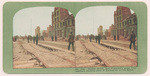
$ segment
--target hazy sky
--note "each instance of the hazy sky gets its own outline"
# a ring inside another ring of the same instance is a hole
[[[103,26],[103,30],[104,30],[108,29],[111,24],[114,24],[114,11],[116,11],[116,6],[96,6],[94,7],[88,7],[83,9],[79,11],[75,18],[76,22],[76,26],[75,24],[76,28],[75,27],[76,31],[76,35],[80,34],[80,35],[84,34],[82,35],[92,34],[97,35],[97,28],[101,25]],[[132,12],[133,14],[133,11]]]
[[[52,21],[51,23],[51,17],[52,13],[54,10],[54,8],[52,7],[32,7],[34,8],[29,8],[23,9],[17,12],[15,15],[13,21],[14,19],[13,24],[13,35],[26,35],[24,34],[29,35],[35,35],[35,29],[38,25],[39,27],[40,25],[41,31],[43,30],[46,30],[49,25],[51,25]]]
[[[75,18],[75,27],[76,35],[81,34],[97,34],[97,28],[101,25],[102,25],[104,30],[110,28],[108,27],[112,24],[114,24],[114,16],[113,16],[115,9],[116,11],[116,6],[97,6],[93,7],[88,7],[83,9],[79,11]],[[34,8],[29,8],[23,9],[21,10],[16,13],[13,19],[13,36],[18,35],[22,35],[22,36],[26,34],[27,35],[35,35],[35,28],[38,26],[40,26],[41,30],[40,30],[42,33],[42,30],[46,30],[49,25],[52,25],[51,18],[52,12],[54,11],[54,7],[32,7]],[[71,14],[70,11],[69,13]],[[133,11],[132,12],[133,14]]]

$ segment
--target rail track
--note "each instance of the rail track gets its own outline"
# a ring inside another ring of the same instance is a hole
[[[102,60],[97,54],[86,47],[83,41],[80,41],[80,42],[84,48],[85,48],[88,53],[93,55],[94,57],[90,59],[98,59],[99,62],[102,63]],[[104,63],[105,64],[101,64],[106,67],[107,65]]]
[[[83,40],[79,40],[79,41],[84,48],[85,48],[88,53],[93,55],[93,58],[90,59],[97,59],[100,63],[101,64],[106,67],[123,66],[137,66],[137,54],[124,50],[122,50],[122,49],[107,45],[97,45],[96,43],[90,42]],[[77,66],[75,58],[76,53],[71,51],[67,50],[57,47],[42,43],[39,43],[37,47],[35,44],[28,43],[24,43],[23,45],[22,43],[22,47],[30,53],[34,55],[38,60],[39,61],[43,63],[43,64],[46,68],[57,67],[75,67]]]
[[[75,61],[74,59],[69,59],[69,55],[73,56],[72,55],[74,54],[68,53],[59,49],[55,49],[50,47],[45,47],[41,45],[43,44],[41,44],[38,46],[37,46],[33,44],[27,43],[29,44],[24,44],[23,47],[29,52],[35,55],[35,57],[39,59],[39,61],[41,61],[46,68],[57,67],[75,67],[76,66]]]
[[[126,60],[132,63],[130,64],[132,65],[126,65],[125,63],[125,66],[137,66],[137,60],[132,59],[130,56],[126,56],[129,54],[131,55],[132,53],[133,57],[134,55],[136,59],[137,58],[137,54],[135,54],[131,52],[116,48],[111,46],[105,45],[106,46],[102,45],[100,46],[95,43],[90,42],[90,43],[87,44],[93,44],[90,46],[92,46],[96,49],[98,50],[96,51],[105,51],[102,53],[106,52],[110,52],[107,54],[112,53],[114,55],[118,56],[116,57],[121,57],[121,58]],[[105,63],[104,64],[107,66],[112,66],[108,64],[110,63],[107,63],[107,60],[106,60],[96,53],[99,53],[95,51],[90,49],[90,47],[89,47],[84,44],[86,42],[83,40],[79,42],[81,42],[81,43],[88,51],[97,56],[97,58],[99,58],[100,63],[101,61]],[[122,53],[126,53],[128,54],[124,54]],[[123,54],[121,54],[119,53],[121,53]],[[113,51],[114,50],[116,51]],[[119,52],[118,51],[119,49]]]

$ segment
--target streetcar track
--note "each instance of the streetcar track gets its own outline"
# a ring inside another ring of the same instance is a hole
[[[19,40],[18,40],[21,48],[27,53],[25,54],[29,54],[33,57],[34,56],[36,58],[32,58],[28,60],[35,60],[39,63],[41,63],[41,62],[34,54],[30,52],[26,49],[24,48],[22,44],[23,44],[23,42]],[[44,68],[46,68],[46,66],[44,65],[38,65]]]
[[[122,55],[111,51],[112,50],[108,50],[112,53],[115,54],[124,58],[128,60],[129,60],[135,64],[133,65],[137,65],[137,62],[136,61],[132,59]],[[99,49],[99,48],[92,43],[92,44],[95,48]],[[108,52],[107,50],[106,52]],[[130,51],[130,53],[131,53],[131,52]]]
[[[88,52],[94,56],[97,56],[92,58],[93,59],[95,58],[98,59],[98,61],[103,62],[103,59],[102,59],[95,53],[86,47],[84,43],[83,42],[79,40],[80,42]],[[106,67],[110,65],[104,62],[104,64],[102,64]]]
[[[53,53],[49,52],[50,53],[53,55],[58,57],[70,63],[75,66],[76,66],[76,63],[73,61],[69,59],[65,58]],[[40,52],[46,53],[48,52],[44,52],[34,47],[30,44],[30,46],[39,51]],[[46,48],[44,49],[48,49],[48,50],[50,49]],[[58,49],[57,51],[59,51]]]
[[[109,51],[114,54],[115,54],[124,58],[132,62],[134,67],[135,64],[137,67],[137,62],[134,60],[130,58],[117,53],[113,52],[110,50]],[[86,43],[85,42],[83,39],[82,41],[80,41],[83,46],[87,49],[85,45],[82,43]],[[100,49],[92,43],[91,43],[95,48]],[[105,47],[108,45],[104,46],[103,47],[107,48],[109,47]],[[123,50],[121,51],[125,51],[127,52],[129,51]],[[136,53],[130,52],[128,52],[134,54]],[[105,51],[103,49],[100,50]],[[122,49],[118,49],[116,50],[120,50]],[[112,48],[114,49],[113,46]],[[107,50],[106,52],[108,52]],[[93,51],[92,53],[94,53]],[[90,51],[90,50],[89,49],[89,51]]]
[[[133,65],[137,65],[137,62],[134,60],[130,58],[117,53],[113,52],[110,50],[109,51],[114,54],[115,54],[124,58],[128,60],[129,60],[135,64]],[[92,44],[95,48],[99,49],[99,48],[92,43]],[[124,51],[123,49],[122,51]],[[106,52],[108,52],[107,50]],[[130,53],[132,53],[131,51]],[[107,47],[106,46],[106,48],[107,48]],[[126,50],[126,52],[127,52],[127,51]],[[133,52],[133,54],[134,54],[134,53]]]

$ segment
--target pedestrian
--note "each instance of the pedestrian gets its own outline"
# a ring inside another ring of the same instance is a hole
[[[78,35],[76,39],[79,40],[79,36]]]
[[[53,42],[53,35],[51,38]]]
[[[15,43],[17,41],[17,37],[15,35]]]
[[[38,35],[36,35],[36,45],[38,45]]]
[[[99,33],[97,39],[98,39],[98,43],[100,46],[101,35]]]
[[[55,41],[57,41],[57,36],[55,36]]]
[[[97,36],[95,36],[96,44],[97,42]]]
[[[129,46],[131,50],[132,45],[132,43],[135,51],[135,40],[136,42],[135,37],[136,37],[133,31],[132,32],[130,36],[130,46]]]
[[[72,45],[72,49],[74,52],[74,34],[73,36],[72,31],[69,36],[68,42],[69,42],[68,50],[70,50],[70,45]]]
[[[35,35],[33,38],[33,42],[35,45]]]
[[[28,44],[29,42],[29,35],[27,38]]]
[[[116,35],[114,35],[114,40],[116,40]]]
[[[93,41],[95,37],[93,36],[95,35],[92,35]]]
[[[119,35],[117,35],[117,40],[119,40]]]
[[[92,36],[90,34],[89,38],[91,43]]]
[[[41,37],[44,42],[44,36],[41,36]]]

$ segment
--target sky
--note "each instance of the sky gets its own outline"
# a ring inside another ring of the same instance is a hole
[[[107,29],[108,29],[111,24],[114,24],[114,16],[113,16],[115,9],[116,11],[116,6],[96,6],[92,7],[88,7],[83,9],[78,12],[75,18],[75,27],[76,35],[81,34],[87,35],[88,34],[92,34],[96,35],[97,33],[97,28],[101,25],[102,25],[104,30]],[[41,29],[41,34],[43,30],[46,30],[49,25],[52,25],[51,18],[52,12],[54,11],[54,7],[33,7],[31,8],[26,8],[21,10],[16,13],[13,19],[13,36],[18,35],[22,35],[22,36],[26,35],[30,35],[34,36],[35,34],[35,29],[38,25]],[[132,11],[131,11],[132,13],[134,12]],[[68,13],[71,14],[71,12]]]
[[[13,20],[13,36],[18,35],[23,35],[21,36],[28,35],[33,35],[31,36],[35,35],[35,28],[38,26],[40,26],[41,30],[42,33],[42,30],[46,30],[49,25],[52,25],[51,18],[52,12],[54,11],[54,7],[32,7],[34,8],[29,8],[23,9],[17,12],[14,17]]]
[[[116,6],[95,6],[93,7],[88,7],[83,9],[78,12],[75,18],[76,22],[75,28],[76,34],[76,35],[80,35],[78,34],[83,35],[92,34],[97,35],[97,29],[101,24],[103,27],[104,32],[105,30],[110,28],[108,27],[112,25],[110,24],[114,24],[114,11],[116,11]],[[133,13],[133,12],[131,9],[131,13]]]

